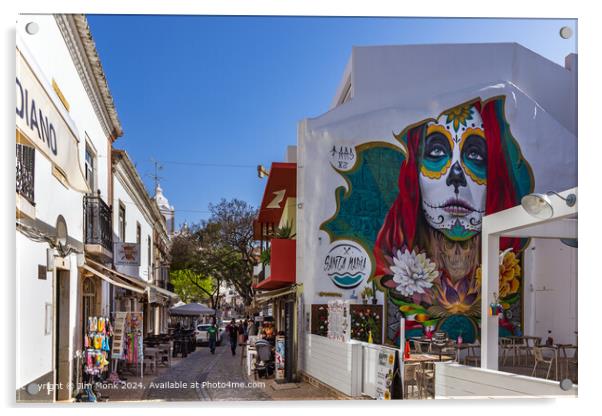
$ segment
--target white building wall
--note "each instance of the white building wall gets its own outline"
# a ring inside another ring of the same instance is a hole
[[[17,282],[17,299],[16,322],[17,333],[16,344],[16,388],[19,388],[51,371],[53,363],[52,354],[52,332],[45,334],[45,307],[46,303],[53,305],[53,282],[52,273],[47,273],[46,280],[38,280],[38,264],[46,265],[46,244],[36,243],[17,232],[16,237],[16,244],[17,260],[16,264]]]
[[[104,200],[108,203],[109,157],[110,145],[79,76],[63,37],[53,15],[28,15],[20,17],[17,26],[17,35],[24,43],[50,83],[54,78],[70,106],[69,115],[76,125],[80,139],[79,148],[79,157],[83,172],[85,156],[86,133],[97,152],[97,186]],[[39,32],[34,35],[27,34],[24,29],[28,22],[36,22],[39,26]]]
[[[548,336],[548,330],[552,330],[551,335],[556,343],[569,344],[575,344],[577,340],[575,333],[578,329],[577,306],[577,249],[568,246],[556,239],[532,239],[531,243],[525,252],[524,288],[524,316],[525,334],[541,337],[544,343]]]
[[[119,229],[119,205],[121,201],[125,208],[126,229],[125,238],[126,243],[136,243],[136,226],[138,222],[141,227],[141,249],[140,267],[129,269],[133,275],[138,276],[148,281],[152,280],[152,255],[153,231],[150,219],[147,219],[140,208],[136,204],[133,197],[128,192],[125,185],[119,175],[115,175],[113,186],[113,224],[115,241],[118,241]],[[151,266],[148,265],[148,235],[151,239]]]
[[[350,100],[317,117],[300,121],[298,128],[297,223],[297,281],[303,284],[306,311],[310,304],[325,303],[334,298],[320,296],[319,292],[337,292],[344,299],[350,299],[353,291],[339,288],[329,279],[323,267],[325,257],[332,246],[329,235],[319,227],[337,212],[335,189],[342,187],[349,192],[349,184],[334,168],[328,152],[335,145],[352,147],[371,142],[384,142],[399,146],[393,134],[418,121],[437,116],[444,110],[478,97],[484,100],[501,95],[506,96],[505,116],[525,158],[532,168],[535,180],[535,192],[568,189],[577,185],[576,95],[577,91],[576,55],[567,56],[567,67],[560,66],[517,44],[465,44],[461,45],[426,45],[353,48],[352,57],[344,75],[342,86],[350,80],[352,95]],[[558,301],[560,295],[576,285],[566,277],[571,269],[576,274],[576,258],[572,260],[566,249],[548,242],[538,243],[535,260],[527,259],[525,268],[536,269],[536,287],[554,287],[551,302]],[[551,325],[553,333],[560,333],[562,324],[571,329],[576,316],[570,321],[557,317],[563,312],[557,311],[544,324]],[[328,378],[335,367],[327,360],[315,369]],[[576,300],[567,295],[559,310],[576,309]],[[530,318],[529,303],[525,295],[525,321]],[[536,332],[532,323],[526,326],[525,333]],[[382,305],[384,300],[382,292],[377,292],[378,303]],[[357,296],[365,284],[365,280],[354,290]],[[557,260],[546,264],[546,259],[555,255]],[[441,62],[447,62],[445,73],[441,72]],[[563,343],[564,335],[554,339]]]
[[[50,87],[49,94],[64,117],[71,120],[79,137],[78,151],[82,173],[84,168],[86,135],[97,153],[97,185],[104,200],[108,202],[108,154],[110,144],[95,113],[55,19],[52,15],[28,15],[19,17],[16,27],[17,44],[42,82],[49,86],[54,78],[70,106],[68,113]],[[38,264],[46,265],[46,250],[49,244],[32,242],[17,231],[16,235],[17,297],[17,327],[16,388],[20,387],[52,371],[53,359],[52,334],[44,335],[45,303],[53,304],[53,273],[48,273],[47,280],[37,280]],[[58,216],[63,215],[67,226],[69,237],[79,242],[83,242],[83,194],[66,187],[53,176],[51,163],[36,149],[35,156],[35,214],[37,219],[54,227]],[[69,348],[72,359],[79,346],[74,343],[78,326],[77,317],[79,281],[76,256],[70,255],[71,270],[69,327],[71,332]],[[34,36],[25,33],[25,25],[30,22],[38,23],[39,30]],[[108,300],[106,294],[102,298]],[[70,372],[74,371],[71,365]]]

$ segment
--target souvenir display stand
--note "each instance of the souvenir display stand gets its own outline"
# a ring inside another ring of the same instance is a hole
[[[143,362],[144,358],[143,347],[143,312],[114,312],[114,334],[112,360],[112,379],[118,382],[117,371],[120,361],[122,370],[126,367],[134,367],[139,368],[140,377],[143,378]]]
[[[105,377],[108,369],[111,346],[111,338],[113,334],[113,330],[109,318],[101,317],[87,317],[87,323],[86,332],[84,336],[83,365],[84,381],[91,384]]]
[[[112,344],[113,328],[109,318],[107,317],[89,316],[84,322],[83,345],[83,349],[75,352],[77,363],[76,381],[74,389],[74,397],[77,402],[96,402],[100,400],[100,394],[96,388],[96,383],[102,381],[106,380],[109,368]]]

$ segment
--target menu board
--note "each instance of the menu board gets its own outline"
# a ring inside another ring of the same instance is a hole
[[[384,350],[384,349],[379,352],[377,365],[376,368],[376,400],[391,400],[392,396],[392,391],[395,373],[395,359],[396,352],[392,350]]]
[[[349,305],[348,301],[333,300],[328,303],[328,338],[339,341],[345,342],[350,339],[350,320]]]
[[[125,328],[125,324],[127,312],[115,312],[115,322],[113,326],[113,330],[114,336],[113,335],[112,354],[112,358],[121,358],[123,353],[124,342]]]

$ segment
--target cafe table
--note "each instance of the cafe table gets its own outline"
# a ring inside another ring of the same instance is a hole
[[[557,359],[556,367],[558,372],[558,359],[562,358],[564,363],[560,371],[560,377],[565,376],[563,377],[568,377],[568,360],[567,349],[572,349],[577,350],[577,346],[573,344],[555,344],[554,346],[557,351],[556,359]],[[559,355],[562,354],[562,357]]]
[[[560,353],[561,351],[566,359],[567,357],[566,349],[576,348],[576,346],[572,344],[554,344],[552,345],[542,345],[538,346],[543,350],[547,349],[553,351],[554,356],[553,358],[555,365],[555,380],[559,380],[559,366],[558,362]],[[568,362],[567,365],[568,368]]]
[[[446,355],[432,354],[417,353],[409,355],[411,356],[403,361],[406,363],[420,363],[424,362],[445,361],[450,361],[453,357]]]

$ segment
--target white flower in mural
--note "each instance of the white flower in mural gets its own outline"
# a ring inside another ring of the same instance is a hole
[[[398,249],[393,259],[393,264],[390,268],[394,274],[393,280],[397,285],[395,289],[404,296],[411,296],[415,293],[424,294],[426,289],[432,287],[432,281],[440,275],[434,262],[427,258],[425,253],[416,254],[414,250],[410,253],[406,248],[403,253]]]

